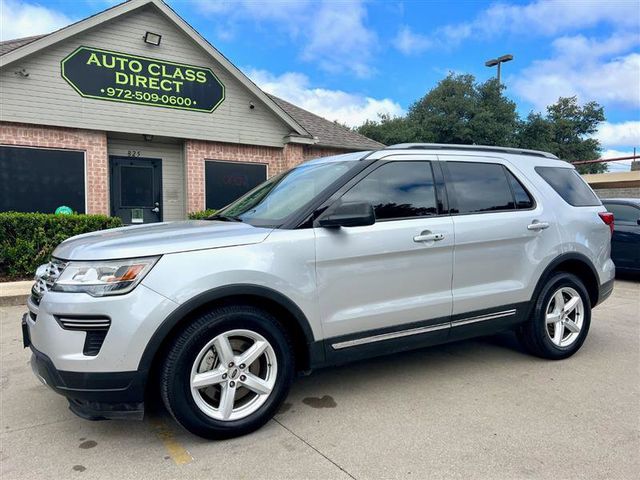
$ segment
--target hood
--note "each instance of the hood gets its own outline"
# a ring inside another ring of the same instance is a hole
[[[84,234],[67,239],[55,249],[52,256],[65,260],[102,260],[141,257],[195,250],[253,244],[263,242],[273,229],[256,227],[245,223],[203,220],[160,223],[123,227]]]

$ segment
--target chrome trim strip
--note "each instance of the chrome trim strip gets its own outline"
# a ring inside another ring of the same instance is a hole
[[[330,346],[335,350],[352,347],[372,343],[409,336],[432,332],[454,327],[511,316],[516,315],[516,308],[504,311],[487,314],[439,324],[386,333],[335,343]]]
[[[450,328],[450,322],[428,326],[421,327],[400,331],[386,333],[337,343],[332,344],[332,348],[336,350],[371,343],[408,336],[431,332],[440,330]]]
[[[510,316],[514,316],[516,313],[516,309],[508,310],[491,314],[483,315],[459,320],[451,322],[451,326],[454,327],[461,326],[478,322],[490,320]]]

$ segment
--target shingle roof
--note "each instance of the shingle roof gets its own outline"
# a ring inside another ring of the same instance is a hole
[[[0,42],[0,56],[10,52],[16,49],[28,44],[47,35],[36,35],[34,36],[26,37],[15,39],[8,40]]]
[[[354,150],[373,150],[383,148],[384,145],[349,129],[326,119],[273,95],[267,94],[279,107],[310,134],[318,140],[317,146],[323,146]],[[45,34],[4,41],[0,42],[0,56],[4,55],[48,35]]]
[[[305,128],[312,136],[317,137],[319,146],[326,146],[349,149],[377,150],[384,147],[384,145],[338,124],[310,112],[271,94],[266,94],[297,122]]]

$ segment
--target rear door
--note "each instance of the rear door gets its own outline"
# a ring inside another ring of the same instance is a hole
[[[451,284],[453,252],[453,227],[451,217],[442,214],[432,162],[422,161],[392,161],[374,166],[343,193],[335,198],[346,202],[366,201],[372,204],[376,213],[376,224],[369,226],[342,228],[314,228],[316,239],[316,265],[319,303],[325,337],[336,340],[329,343],[338,345],[349,338],[369,336],[383,332],[399,332],[420,325],[445,324],[431,332],[446,339],[451,308]]]
[[[537,265],[543,260],[559,253],[559,241],[553,213],[535,200],[533,186],[520,175],[517,179],[515,168],[502,159],[465,156],[440,156],[443,165],[456,237],[454,254],[453,277],[453,302],[452,335],[456,333],[456,326],[477,324],[481,328],[481,322],[508,323],[517,321],[524,310],[524,305],[531,297]]]

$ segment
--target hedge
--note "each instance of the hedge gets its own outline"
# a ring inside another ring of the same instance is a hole
[[[194,212],[189,213],[188,217],[193,220],[204,219],[216,213],[216,209],[206,209],[206,210]]]
[[[35,213],[0,212],[0,279],[5,280],[31,278],[39,265],[47,262],[52,252],[58,244],[70,237],[84,233],[122,226],[122,222],[120,218],[101,215],[62,215]]]

